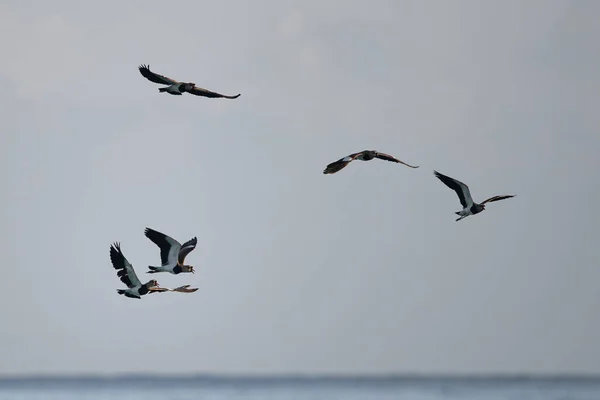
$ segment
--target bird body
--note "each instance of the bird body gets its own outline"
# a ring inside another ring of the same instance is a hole
[[[369,161],[376,158],[388,161],[402,164],[411,168],[418,168],[418,166],[410,165],[388,154],[383,153],[375,150],[366,150],[351,154],[327,165],[327,166],[323,172],[325,174],[333,174],[339,171],[347,166],[351,161],[356,160],[365,161]]]
[[[368,161],[374,159],[378,153],[376,151],[368,150],[370,151],[365,151],[358,153],[355,157],[355,159],[363,161]],[[344,159],[348,159],[351,157],[347,157]]]
[[[189,272],[194,273],[193,266],[184,264],[186,255],[194,250],[197,244],[197,238],[195,237],[186,242],[182,245],[176,240],[169,236],[147,227],[144,232],[146,237],[154,243],[160,248],[161,266],[149,266],[149,273],[167,272],[172,274],[187,273]]]
[[[118,289],[117,290],[118,294],[124,295],[127,297],[132,298],[141,299],[141,296],[149,293],[151,289],[151,288],[144,285],[142,286],[138,288]]]
[[[497,201],[517,196],[515,195],[506,195],[494,196],[487,199],[480,203],[476,203],[472,198],[469,187],[462,182],[440,173],[434,170],[434,175],[439,179],[447,186],[455,191],[463,208],[461,211],[454,212],[460,217],[455,221],[459,221],[468,216],[477,214],[485,210],[485,203]]]
[[[187,83],[175,83],[167,87],[161,88],[159,88],[159,92],[165,92],[174,95],[181,95],[185,92],[191,90],[189,89],[193,88],[193,84]]]

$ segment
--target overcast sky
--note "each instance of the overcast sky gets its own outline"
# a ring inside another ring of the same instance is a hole
[[[1,2],[0,105],[2,109],[0,230],[2,235],[3,288],[0,292],[0,374],[157,372],[178,373],[369,373],[600,372],[600,156],[600,48],[599,3],[592,0],[404,1],[171,1],[44,2],[15,0]],[[146,275],[147,266],[159,264],[159,249],[142,234],[146,225],[183,241],[198,236],[198,247],[186,260],[197,268],[194,275]],[[134,300],[116,294],[122,286],[109,260],[109,245],[116,240],[142,280],[156,279],[167,288],[187,284],[200,288],[195,294],[164,293]],[[237,100],[164,95],[136,69],[143,62],[156,72],[227,94],[242,94]],[[516,198],[488,205],[486,212],[455,222],[460,205],[456,195],[433,176],[434,169],[468,183],[476,201],[498,194],[517,194]],[[421,168],[413,169],[383,161],[355,162],[334,176],[321,174],[327,163],[362,149],[378,149]]]

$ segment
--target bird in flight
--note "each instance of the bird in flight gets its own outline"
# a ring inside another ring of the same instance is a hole
[[[172,274],[195,272],[193,266],[184,264],[186,256],[195,249],[197,242],[197,238],[195,237],[186,242],[182,245],[176,240],[169,236],[150,228],[145,228],[144,235],[160,248],[161,267],[149,266],[149,273],[168,272]]]
[[[329,164],[322,173],[327,174],[332,174],[337,172],[346,167],[351,161],[355,160],[368,161],[376,158],[405,165],[411,168],[418,168],[418,166],[413,166],[406,163],[390,155],[373,150],[366,150],[349,155]]]
[[[471,215],[477,214],[485,210],[485,204],[489,202],[493,202],[514,197],[517,195],[498,195],[489,198],[480,203],[475,203],[471,196],[469,187],[465,184],[457,180],[442,174],[434,170],[434,175],[439,179],[447,186],[456,192],[463,207],[463,210],[454,213],[460,216],[456,221],[458,221]]]
[[[120,279],[127,287],[127,289],[117,289],[118,294],[131,298],[141,299],[141,296],[150,293],[161,290],[153,289],[159,287],[157,280],[151,280],[144,284],[141,283],[136,274],[133,267],[125,257],[120,248],[120,243],[117,242],[110,246],[110,256],[113,267],[118,271],[117,275]]]
[[[239,94],[232,96],[225,95],[202,88],[196,86],[195,83],[187,82],[180,82],[162,75],[153,72],[149,69],[149,65],[142,65],[138,67],[141,74],[150,81],[158,84],[169,85],[166,87],[159,88],[159,92],[165,92],[174,95],[181,95],[186,92],[194,95],[212,98],[221,98],[234,99],[238,98],[241,94]]]

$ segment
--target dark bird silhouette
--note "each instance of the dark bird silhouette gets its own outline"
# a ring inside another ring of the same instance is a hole
[[[238,98],[241,94],[239,94],[232,96],[225,95],[202,88],[196,86],[195,83],[187,82],[180,82],[162,75],[154,73],[149,69],[149,65],[142,65],[138,68],[141,74],[150,81],[158,84],[169,85],[166,87],[159,88],[159,92],[165,92],[174,95],[181,95],[186,92],[197,96],[201,96],[211,98],[221,98],[234,99]]]
[[[327,174],[332,174],[337,172],[344,168],[351,162],[354,160],[368,161],[376,158],[388,161],[402,164],[411,168],[418,168],[418,166],[413,166],[406,163],[388,154],[383,153],[373,150],[366,150],[349,155],[329,164],[322,173]]]

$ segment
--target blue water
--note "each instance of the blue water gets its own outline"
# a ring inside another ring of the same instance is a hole
[[[135,378],[103,379],[99,378],[59,379],[0,379],[0,400],[104,400],[108,399],[147,400],[203,400],[240,400],[244,399],[279,400],[388,400],[395,399],[434,400],[600,400],[600,379],[507,379],[481,378],[477,379],[405,378],[349,378],[345,379],[319,378],[267,378],[263,379],[241,378],[204,378]]]

